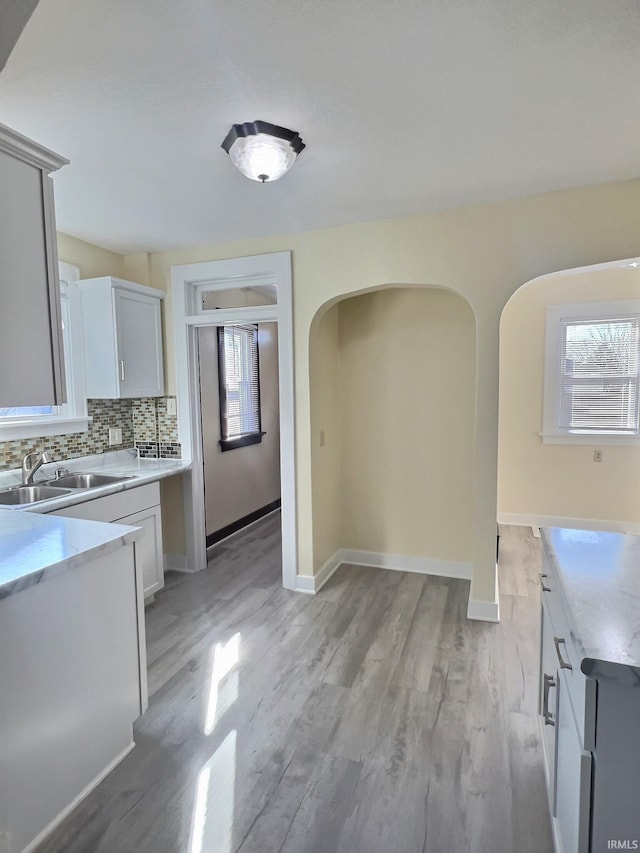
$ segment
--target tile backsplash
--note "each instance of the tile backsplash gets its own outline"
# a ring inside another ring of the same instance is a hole
[[[19,467],[26,453],[50,451],[56,461],[82,456],[98,454],[123,447],[139,447],[141,456],[179,458],[181,454],[177,433],[177,417],[167,413],[167,400],[176,398],[144,398],[120,400],[88,400],[88,414],[92,419],[87,432],[15,440],[0,442],[0,469],[13,469]],[[108,432],[110,427],[121,427],[123,432],[123,443],[115,447],[108,444]]]
[[[175,398],[162,397],[160,398],[144,398],[133,401],[133,411],[132,415],[135,445],[138,449],[141,457],[156,458],[181,458],[181,448],[178,442],[177,415],[168,413],[168,401],[172,400],[175,412]]]

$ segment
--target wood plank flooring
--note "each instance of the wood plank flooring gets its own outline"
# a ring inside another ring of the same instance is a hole
[[[537,582],[539,543],[527,528],[503,527],[500,552],[501,624],[467,621],[468,582],[344,565],[315,598],[281,589],[279,515],[273,515],[218,547],[208,570],[196,575],[168,574],[166,588],[147,612],[150,708],[135,728],[136,748],[38,849],[40,853],[537,853],[553,853],[536,719],[539,600]]]

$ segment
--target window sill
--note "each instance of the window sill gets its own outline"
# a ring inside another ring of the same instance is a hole
[[[28,438],[86,432],[92,417],[50,417],[44,416],[36,421],[32,419],[24,420],[17,419],[7,420],[0,424],[0,441],[7,441]]]
[[[567,445],[577,445],[597,447],[606,446],[635,446],[640,445],[640,436],[627,434],[617,433],[575,432],[577,433],[539,433],[541,440],[543,444]]]
[[[253,433],[227,439],[221,439],[219,442],[221,452],[223,452],[250,445],[257,444],[262,442],[262,437],[267,434],[263,431],[258,433]]]

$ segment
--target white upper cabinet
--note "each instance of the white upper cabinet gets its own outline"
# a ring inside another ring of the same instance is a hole
[[[162,396],[164,391],[161,321],[161,302],[165,294],[159,290],[112,277],[104,277],[79,281],[82,303],[86,391],[88,398],[128,398]]]
[[[69,162],[5,126],[0,124],[0,407],[55,405],[64,404],[66,395],[53,193],[53,184],[49,174]]]

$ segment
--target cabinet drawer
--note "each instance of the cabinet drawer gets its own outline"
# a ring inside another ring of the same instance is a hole
[[[112,522],[146,509],[160,504],[160,491],[158,481],[102,497],[97,497],[90,500],[52,512],[50,514],[89,520]]]

